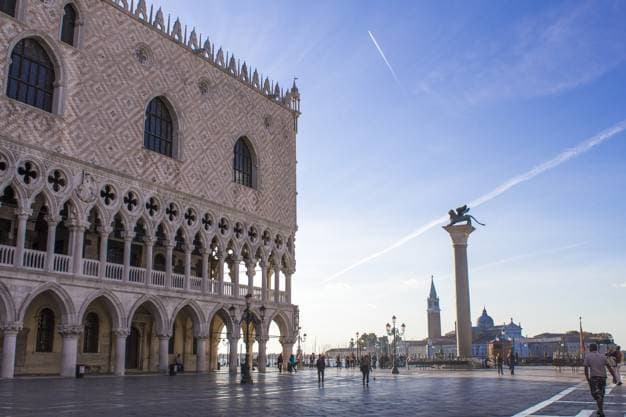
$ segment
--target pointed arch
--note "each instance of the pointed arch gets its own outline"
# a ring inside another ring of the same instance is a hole
[[[202,309],[195,300],[182,300],[175,308],[170,318],[170,322],[173,326],[177,316],[180,312],[184,310],[188,311],[192,319],[194,327],[194,335],[199,335],[204,333],[206,329],[206,318],[203,313]]]
[[[168,335],[171,330],[167,310],[160,299],[152,296],[144,295],[135,302],[129,311],[127,318],[127,326],[131,325],[136,312],[140,307],[145,305],[146,309],[153,315],[156,325],[157,334]]]
[[[16,314],[15,305],[12,297],[8,289],[4,283],[0,282],[0,322],[11,322],[16,321]]]
[[[251,141],[249,140],[247,136],[240,136],[237,140],[234,146],[233,153],[233,181],[238,184],[255,189],[257,188],[257,156]]]
[[[165,95],[155,95],[148,100],[145,107],[144,120],[144,148],[175,159],[181,159],[181,145],[180,124],[175,107],[169,97]]]
[[[100,299],[102,299],[107,307],[112,320],[114,329],[118,328],[123,329],[127,327],[126,318],[126,314],[124,310],[124,307],[115,294],[109,290],[105,289],[100,289],[90,294],[82,304],[78,313],[78,319],[81,323],[87,311],[87,310],[92,303]]]
[[[210,319],[207,321],[210,330],[212,331],[213,322],[216,317],[219,317],[226,327],[227,331],[227,334],[231,335],[236,330],[236,326],[225,305],[218,305],[209,315]]]
[[[264,329],[265,334],[269,334],[269,327],[271,326],[272,322],[276,323],[281,333],[281,337],[284,338],[290,339],[292,335],[292,329],[293,329],[291,321],[283,311],[279,310],[275,310],[270,316]]]
[[[75,307],[72,299],[63,287],[57,283],[53,282],[49,282],[40,285],[32,290],[23,301],[18,314],[18,321],[23,322],[27,309],[36,297],[44,293],[50,293],[58,304],[61,310],[62,316],[62,324],[72,325],[77,324]]]

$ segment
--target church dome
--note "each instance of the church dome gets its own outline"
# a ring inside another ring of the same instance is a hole
[[[494,322],[492,318],[487,314],[486,308],[484,308],[482,314],[478,319],[477,322],[477,326],[480,328],[486,329],[493,328],[494,326]]]

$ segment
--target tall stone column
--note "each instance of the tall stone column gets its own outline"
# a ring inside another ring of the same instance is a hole
[[[159,341],[159,372],[166,374],[168,373],[169,359],[169,343],[170,335],[158,335]]]
[[[46,257],[45,271],[49,272],[54,270],[54,258],[56,238],[56,232],[57,226],[60,220],[60,216],[52,216],[48,215],[45,219],[47,222],[48,227],[47,232]]]
[[[267,277],[268,273],[267,262],[264,260],[260,260],[259,264],[261,268],[262,294],[262,300],[263,302],[267,301]]]
[[[79,337],[82,332],[82,326],[68,325],[61,326],[59,333],[62,337],[63,344],[62,348],[61,371],[61,377],[75,377],[77,361],[78,341]]]
[[[153,259],[154,259],[153,252],[154,245],[157,239],[154,237],[144,237],[144,247],[146,252],[145,257],[146,279],[145,285],[149,287],[152,283]]]
[[[253,299],[254,297],[254,280],[256,261],[249,261],[247,262],[246,263],[246,272],[248,279],[247,289],[248,293],[253,295]]]
[[[123,234],[124,245],[123,260],[123,281],[128,283],[129,277],[130,265],[132,245],[133,240],[135,236],[134,232],[125,231]]]
[[[287,370],[287,366],[290,357],[293,352],[293,347],[295,343],[293,340],[289,339],[281,338],[282,347],[283,363],[283,370]]]
[[[202,279],[202,293],[207,295],[207,292],[211,293],[213,289],[208,288],[211,283],[209,281],[210,277],[209,276],[209,257],[212,251],[208,248],[204,248],[201,250],[202,258],[202,269],[201,273]]]
[[[280,269],[281,268],[276,265],[274,265],[274,302],[278,304],[279,302],[280,304]]]
[[[292,275],[291,271],[286,271],[285,274],[285,292],[286,302],[287,304],[291,304],[291,281]]]
[[[218,289],[218,295],[222,296],[224,293],[224,257],[222,253],[218,254],[217,265],[217,269]]]
[[[472,356],[472,331],[470,305],[470,296],[468,271],[467,248],[468,237],[475,229],[471,224],[447,226],[443,227],[450,235],[452,240],[453,246],[455,265],[456,308],[457,312],[457,327],[456,331],[457,345],[457,356],[467,358]]]
[[[241,260],[242,258],[239,256],[233,255],[232,260],[229,266],[230,270],[230,276],[232,285],[233,297],[239,297],[239,272]]]
[[[0,371],[0,378],[13,378],[14,376],[16,345],[16,340],[18,332],[20,331],[22,327],[21,323],[15,322],[11,322],[0,326],[0,330],[3,332],[3,342],[2,359]]]
[[[74,274],[78,275],[82,275],[83,271],[83,258],[84,236],[87,225],[85,224],[76,224],[70,227],[70,229],[74,236],[73,242],[74,248],[72,252],[73,268]]]
[[[128,337],[130,333],[128,329],[116,329],[112,332],[115,339],[115,346],[116,352],[115,361],[114,374],[118,376],[122,376],[125,374],[126,346],[127,337]]]
[[[24,248],[25,244],[26,232],[27,223],[29,218],[32,214],[32,209],[19,208],[15,210],[18,222],[17,227],[16,242],[16,246],[14,258],[14,267],[23,267]]]
[[[185,244],[184,248],[185,260],[184,268],[185,282],[185,289],[189,290],[191,286],[191,271],[192,253],[196,247],[192,244]]]
[[[267,337],[261,337],[257,336],[256,340],[258,343],[258,368],[259,372],[266,372],[267,356],[267,343],[270,339]]]
[[[175,246],[175,242],[171,241],[165,241],[164,245],[166,252],[166,266],[165,264],[166,270],[166,288],[172,288],[172,279],[173,261],[172,256],[173,258],[173,249]]]
[[[108,259],[108,239],[110,234],[114,229],[110,226],[100,226],[98,231],[99,231],[100,246],[99,251],[99,278],[105,278],[106,274],[106,267]]]
[[[210,337],[206,335],[199,335],[196,340],[197,345],[196,366],[196,371],[199,373],[203,373],[207,372],[207,364],[206,357],[207,353],[206,350],[207,343]]]
[[[238,354],[237,347],[239,339],[239,336],[235,336],[229,335],[228,339],[229,341],[229,373],[233,375],[237,375],[238,365]]]

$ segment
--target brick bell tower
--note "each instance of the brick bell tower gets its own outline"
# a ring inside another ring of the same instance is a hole
[[[431,275],[431,282],[430,293],[427,301],[428,305],[427,313],[428,323],[428,338],[432,339],[441,337],[441,325],[440,312],[439,301],[434,284],[434,279]]]

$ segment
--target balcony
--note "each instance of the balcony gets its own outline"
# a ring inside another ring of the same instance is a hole
[[[134,287],[143,287],[161,289],[171,289],[190,293],[220,296],[235,298],[245,298],[250,289],[249,285],[238,284],[211,279],[206,279],[206,285],[203,285],[203,278],[189,274],[171,273],[155,270],[149,271],[145,268],[130,266],[126,275],[124,265],[91,259],[82,259],[81,272],[76,274],[73,270],[74,261],[72,256],[54,253],[52,262],[48,262],[48,252],[29,249],[23,249],[22,269],[30,271],[38,271],[78,277],[87,280],[98,280],[111,281]],[[252,294],[255,300],[284,304],[289,302],[285,291],[276,291],[272,289],[264,289],[260,287],[252,287]],[[0,245],[0,266],[4,267],[15,268],[16,250],[15,246]]]

